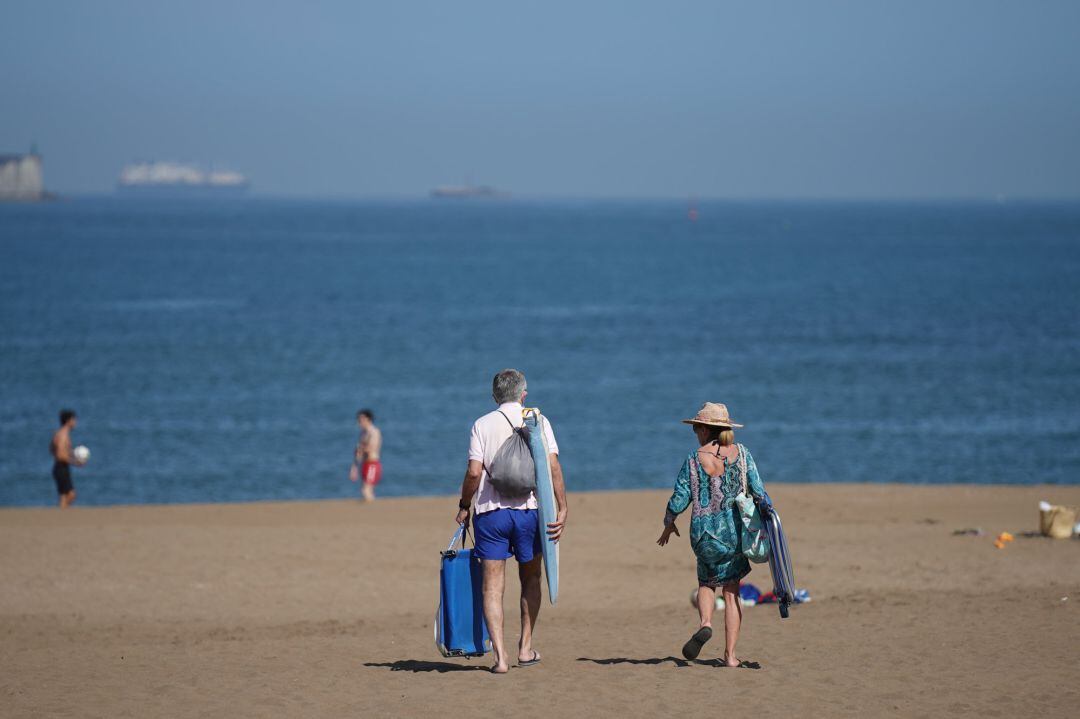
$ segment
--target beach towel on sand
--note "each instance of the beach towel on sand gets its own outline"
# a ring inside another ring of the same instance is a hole
[[[483,614],[482,593],[482,569],[478,558],[473,557],[472,551],[464,548],[465,525],[461,525],[453,536],[449,545],[441,554],[439,602],[434,629],[436,645],[443,657],[463,657],[482,656],[492,648]],[[461,549],[454,549],[460,538],[462,544]]]

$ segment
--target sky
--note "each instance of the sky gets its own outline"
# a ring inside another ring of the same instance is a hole
[[[346,198],[423,196],[434,185],[475,182],[534,197],[853,198],[1078,198],[1080,189],[1080,2],[975,0],[653,1],[622,0],[318,2],[4,0],[0,8],[0,153],[26,151],[34,142],[44,157],[47,188],[69,194],[111,192],[122,166],[137,159],[185,161],[244,172],[258,195]]]

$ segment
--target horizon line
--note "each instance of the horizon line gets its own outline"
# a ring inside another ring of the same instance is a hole
[[[110,191],[84,191],[68,192],[53,189],[54,201],[89,199],[114,199],[137,204],[142,202],[197,201],[232,203],[250,201],[325,201],[330,202],[419,201],[450,205],[473,205],[490,206],[518,202],[648,202],[725,203],[876,204],[899,203],[925,204],[946,203],[1008,204],[1015,203],[1080,203],[1080,194],[1036,194],[1010,195],[1006,194],[936,195],[753,195],[641,194],[586,194],[508,193],[504,196],[485,198],[436,198],[427,193],[378,193],[362,194],[250,192],[241,196],[216,198],[137,198],[121,197]]]

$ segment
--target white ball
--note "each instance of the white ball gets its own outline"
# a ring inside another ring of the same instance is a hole
[[[79,462],[86,462],[90,456],[90,451],[85,445],[80,445],[74,448],[73,453],[74,458]]]

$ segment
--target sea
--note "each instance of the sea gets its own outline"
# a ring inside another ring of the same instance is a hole
[[[686,202],[471,200],[315,201],[259,199],[175,202],[83,198],[49,203],[0,205],[0,506],[44,506],[56,503],[48,446],[61,407],[78,412],[74,441],[92,450],[87,466],[73,470],[79,505],[358,498],[349,476],[359,408],[372,408],[385,439],[380,497],[456,494],[465,469],[472,420],[492,409],[491,380],[496,371],[514,366],[527,374],[530,403],[552,421],[570,491],[669,488],[695,438],[682,422],[707,401],[726,402],[767,483],[1074,484],[1080,481],[1080,203],[990,202],[698,202],[694,219]]]

